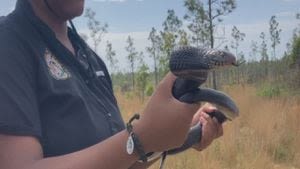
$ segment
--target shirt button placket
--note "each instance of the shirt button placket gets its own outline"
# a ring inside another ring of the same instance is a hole
[[[107,113],[107,116],[109,120],[111,128],[112,133],[115,134],[119,131],[118,130],[114,123],[113,124],[112,118],[112,114],[111,113]]]

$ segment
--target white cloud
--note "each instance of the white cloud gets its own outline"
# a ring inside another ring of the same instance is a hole
[[[116,50],[117,54],[119,70],[124,71],[128,71],[128,62],[126,58],[127,54],[125,47],[127,45],[126,41],[129,35],[134,39],[134,44],[138,52],[143,51],[146,56],[147,56],[146,61],[151,68],[153,65],[152,59],[151,59],[146,55],[149,55],[145,52],[145,48],[150,45],[148,38],[149,32],[144,31],[142,32],[136,32],[110,33],[106,34],[98,50],[104,61],[106,61],[105,56],[105,49],[107,40],[111,42],[114,50]],[[231,34],[231,30],[234,25],[242,32],[246,34],[245,41],[241,42],[239,50],[243,52],[247,57],[251,49],[250,50],[251,41],[256,41],[259,45],[261,41],[259,37],[261,32],[265,32],[268,43],[268,47],[270,48],[269,27],[268,20],[262,22],[251,23],[243,24],[234,24],[220,25],[216,36],[224,36],[226,40],[226,45],[230,46],[230,43],[232,39]],[[297,23],[296,19],[290,18],[283,18],[278,20],[279,24],[279,28],[282,29],[281,36],[281,43],[277,47],[277,52],[278,56],[282,56],[282,55],[286,49],[286,43],[290,41],[292,34],[293,29],[297,27]],[[216,39],[215,47],[218,47],[222,40]],[[88,34],[88,30],[81,30],[82,33]],[[222,44],[219,48],[223,48]],[[89,44],[93,44],[90,41]],[[269,50],[270,55],[271,50]]]
[[[240,47],[240,51],[244,51],[242,52],[247,56],[248,56],[251,49],[250,50],[251,41],[256,41],[259,45],[261,41],[259,37],[260,33],[263,32],[266,34],[266,38],[268,42],[268,48],[270,49],[270,39],[269,30],[269,25],[268,21],[264,21],[266,22],[261,22],[245,24],[235,24],[236,27],[242,32],[246,34],[245,41],[242,42]],[[281,43],[278,45],[276,50],[278,56],[282,56],[283,54],[286,50],[286,43],[290,41],[291,39],[293,30],[297,27],[297,24],[296,19],[292,19],[288,18],[290,19],[278,19],[279,24],[279,28],[283,30],[282,31],[280,35],[281,39]],[[225,38],[229,39],[229,43],[226,44],[230,46],[230,42],[232,39],[231,34],[231,30],[234,25],[225,25],[226,35],[225,33]],[[270,50],[269,51],[270,56],[271,54],[271,50]]]
[[[127,57],[127,53],[125,49],[127,45],[126,39],[127,41],[128,36],[130,36],[133,38],[135,47],[138,52],[144,52],[144,55],[147,56],[147,54],[145,51],[145,49],[149,44],[148,38],[149,32],[124,32],[122,33],[109,33],[105,34],[105,35],[98,49],[97,49],[99,54],[103,60],[107,63],[105,56],[106,42],[107,41],[111,42],[113,48],[116,52],[118,61],[119,70],[124,71],[128,71],[128,62],[126,58]],[[148,57],[146,57],[145,60],[149,65],[150,66],[152,66],[152,63]],[[80,32],[85,34],[88,35],[88,30],[81,30]],[[88,42],[90,44],[91,48],[92,46],[91,38]]]
[[[284,12],[280,12],[276,14],[275,15],[275,16],[280,17],[295,17],[296,15],[296,13],[295,12],[287,11],[282,11]]]

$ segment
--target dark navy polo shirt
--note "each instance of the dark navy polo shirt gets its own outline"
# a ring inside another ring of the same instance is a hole
[[[91,80],[87,81],[81,70],[75,56],[68,50],[57,40],[53,31],[35,15],[29,3],[25,0],[18,0],[16,8],[12,13],[5,17],[0,19],[0,133],[4,134],[26,136],[32,136],[38,138],[42,146],[45,157],[61,155],[80,150],[100,142],[120,131],[124,129],[124,124],[119,111],[116,100],[113,94],[112,86],[110,78],[106,68],[102,60],[94,53],[90,51],[89,56],[90,62],[93,67],[95,77]],[[80,39],[76,39],[73,31],[69,29],[69,36],[75,48]]]

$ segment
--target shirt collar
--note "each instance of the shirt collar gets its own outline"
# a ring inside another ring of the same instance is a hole
[[[14,13],[21,17],[26,19],[35,27],[42,33],[50,36],[55,37],[55,34],[48,25],[44,22],[37,16],[35,14],[33,9],[31,5],[28,1],[29,0],[18,0],[16,6]]]

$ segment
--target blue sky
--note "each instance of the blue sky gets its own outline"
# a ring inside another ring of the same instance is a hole
[[[162,23],[166,17],[167,9],[174,9],[177,15],[182,18],[186,11],[183,5],[183,0],[86,0],[86,7],[92,8],[97,14],[96,18],[101,21],[109,24],[109,33],[105,35],[104,41],[108,40],[112,42],[114,48],[117,52],[120,62],[123,63],[120,67],[120,69],[125,69],[126,65],[125,61],[126,53],[124,49],[128,35],[131,35],[135,41],[136,47],[139,51],[143,51],[148,44],[147,37],[152,27],[161,28]],[[277,51],[280,56],[284,52],[286,43],[291,39],[293,29],[300,24],[295,18],[295,14],[300,12],[300,0],[237,0],[237,9],[231,14],[225,17],[223,23],[219,25],[219,28],[225,29],[225,37],[227,37],[229,46],[231,41],[230,36],[232,26],[236,25],[240,31],[246,33],[246,37],[244,42],[242,42],[240,50],[248,56],[251,42],[253,40],[260,42],[259,37],[260,32],[264,32],[267,34],[267,38],[269,37],[268,30],[269,26],[268,23],[271,16],[275,14],[280,24],[279,26],[282,30],[281,35],[282,39]],[[5,15],[11,11],[14,7],[16,0],[0,0],[0,15]],[[86,20],[83,16],[79,18],[75,19],[75,23],[80,31],[81,32],[87,33]],[[99,51],[103,56],[105,43],[103,41]]]

